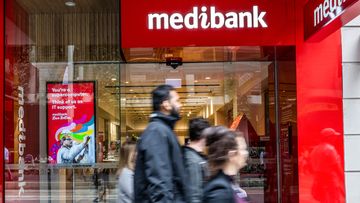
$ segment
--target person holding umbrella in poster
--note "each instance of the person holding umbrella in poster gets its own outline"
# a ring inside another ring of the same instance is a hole
[[[58,151],[57,156],[57,163],[65,164],[78,163],[80,162],[84,155],[79,154],[87,147],[88,142],[90,141],[90,137],[88,136],[86,137],[84,142],[80,144],[74,145],[73,146],[73,141],[71,136],[72,132],[69,130],[64,130],[61,134],[61,147]]]

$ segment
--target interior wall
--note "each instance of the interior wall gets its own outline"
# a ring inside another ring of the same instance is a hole
[[[76,13],[38,13],[29,15],[30,31],[30,37],[36,45],[32,61],[49,62],[67,61],[68,56],[67,49],[67,45],[75,45],[76,49],[74,53],[74,61],[116,61],[120,60],[119,34],[119,28],[118,24],[119,14],[115,11],[94,12]]]

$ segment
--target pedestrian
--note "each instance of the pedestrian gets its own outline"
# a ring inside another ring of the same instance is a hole
[[[190,143],[186,146],[183,147],[185,168],[187,173],[187,192],[189,199],[190,203],[202,203],[203,188],[205,179],[208,175],[207,162],[204,153],[204,149],[206,145],[206,138],[203,132],[206,128],[210,127],[209,122],[205,119],[201,117],[197,117],[189,120],[189,133]]]
[[[150,121],[147,127],[139,139],[137,147],[137,156],[134,179],[135,189],[135,203],[157,202],[166,203],[180,203],[185,202],[186,197],[185,190],[185,172],[181,148],[176,136],[173,131],[175,124],[180,118],[180,111],[181,105],[179,100],[179,96],[173,87],[168,85],[161,85],[152,91],[152,102],[153,112],[150,116]]]
[[[241,168],[242,168],[246,165],[246,161],[248,157],[247,145],[242,133],[238,132],[232,131],[225,127],[220,126],[216,127],[213,127],[207,132],[208,160],[211,176],[212,177],[206,185],[204,189],[203,203],[241,203],[248,202],[246,192],[236,183],[235,178]]]
[[[134,174],[136,155],[136,143],[131,141],[127,141],[122,145],[121,150],[120,165],[118,173],[119,174],[118,185],[118,203],[130,203],[134,202]]]

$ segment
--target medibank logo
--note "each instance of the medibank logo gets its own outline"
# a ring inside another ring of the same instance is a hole
[[[314,27],[315,27],[319,24],[326,18],[330,15],[331,15],[332,13],[335,18],[335,13],[333,12],[337,12],[338,7],[339,8],[341,9],[342,4],[346,2],[346,0],[326,0],[324,1],[314,9]]]
[[[209,10],[206,6],[202,6],[200,11],[198,7],[193,7],[192,12],[186,14],[176,13],[171,14],[163,13],[156,13],[148,14],[148,29],[150,30],[173,29],[177,30],[185,28],[188,29],[219,29],[224,27],[229,29],[244,28],[267,28],[268,26],[264,18],[267,12],[263,11],[259,11],[258,6],[253,6],[252,11],[234,12],[223,13],[216,11],[216,6],[211,6]]]

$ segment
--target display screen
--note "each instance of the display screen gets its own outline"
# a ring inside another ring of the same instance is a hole
[[[96,144],[95,139],[95,86],[95,82],[76,82],[67,84],[48,82],[47,85],[47,126],[48,148],[48,159],[49,163],[66,164],[90,164],[95,163],[95,148]]]

